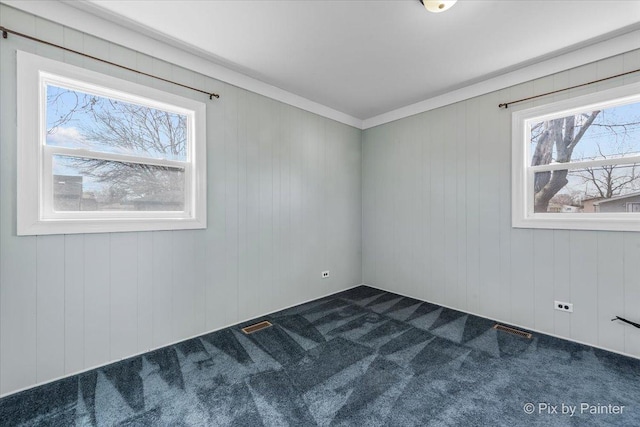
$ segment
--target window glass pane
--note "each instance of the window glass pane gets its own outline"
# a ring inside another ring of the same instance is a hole
[[[538,213],[542,212],[565,213],[590,213],[639,212],[638,206],[640,202],[640,163],[630,165],[616,165],[570,170],[561,170],[550,172],[539,172],[535,174],[534,187],[534,211]],[[554,189],[559,187],[561,187],[555,194]]]
[[[593,111],[589,111],[552,120],[537,122],[531,126],[531,140],[529,164],[533,166],[554,163],[563,163],[602,159],[610,159],[640,155],[640,103],[635,103]]]
[[[76,148],[83,148],[108,153],[113,153],[183,161],[187,159],[187,116],[64,88],[48,85],[47,90],[46,121],[46,145]]]
[[[66,156],[53,155],[53,195],[55,211],[184,211],[184,169],[176,168]]]

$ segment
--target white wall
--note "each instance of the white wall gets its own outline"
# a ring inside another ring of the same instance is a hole
[[[517,229],[511,228],[511,113],[515,110],[639,80],[639,74],[513,106],[506,110],[497,109],[499,103],[537,94],[640,68],[640,50],[628,53],[366,130],[363,137],[363,280],[367,284],[532,329],[640,357],[640,330],[610,320],[617,315],[640,320],[640,233]],[[567,314],[553,309],[553,300],[573,302],[575,313]]]
[[[361,283],[361,131],[192,72],[0,4],[0,25],[119,63],[220,93],[220,100],[208,101],[206,96],[12,36],[0,43],[0,395],[158,347]],[[16,237],[16,226],[16,138],[16,48],[207,101],[208,179],[208,229],[193,231],[154,232]],[[331,278],[322,280],[319,273],[331,269]]]

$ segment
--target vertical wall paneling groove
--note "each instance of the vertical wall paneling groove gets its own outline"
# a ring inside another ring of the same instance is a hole
[[[280,219],[278,232],[280,241],[280,255],[277,268],[279,276],[278,281],[281,283],[291,284],[291,272],[290,263],[292,258],[291,243],[291,172],[290,166],[292,138],[290,124],[290,120],[286,112],[286,105],[280,104],[278,109],[281,123],[279,145],[280,173],[278,203],[280,207]],[[288,286],[284,287],[278,287],[278,300],[287,304],[291,298],[291,289]]]
[[[309,204],[307,198],[312,190],[309,169],[310,171],[309,153],[311,144],[309,135],[312,124],[309,116],[303,112],[298,119],[302,125],[299,129],[300,147],[299,157],[300,165],[299,214],[299,226],[298,231],[300,235],[300,243],[299,247],[300,253],[299,259],[300,267],[298,273],[300,278],[309,280],[310,285],[313,283],[313,278],[307,277],[309,273],[309,267],[307,261],[310,253],[309,249],[311,236],[309,234],[310,230],[307,227],[307,220],[309,216],[308,208]]]
[[[411,246],[413,242],[410,235],[410,229],[406,226],[411,223],[409,218],[412,214],[411,209],[405,209],[395,213],[394,217],[395,221],[395,226],[394,237],[396,250],[394,256],[394,263],[396,270],[395,279],[399,282],[406,283],[408,287],[411,283],[411,278],[409,273],[412,269],[411,265],[412,261],[412,255]],[[410,162],[411,156],[410,151],[412,138],[409,136],[411,132],[410,125],[401,132],[398,132],[394,157],[397,160],[393,163],[397,169],[394,173],[396,181],[396,202],[408,207],[412,204],[410,199],[415,191],[411,177],[412,169],[398,166],[404,165]]]
[[[398,160],[399,152],[399,147],[401,143],[401,135],[395,130],[395,123],[392,123],[390,129],[391,138],[386,142],[392,145],[389,161],[386,161],[386,181],[387,200],[389,201],[385,225],[386,235],[390,243],[386,249],[390,261],[385,272],[387,279],[390,283],[398,281],[398,260],[399,252],[397,243],[398,239],[398,231],[399,227],[396,209],[396,205],[399,195],[397,190],[398,186],[399,164]]]
[[[85,266],[83,261],[84,255],[85,240],[83,235],[65,235],[64,240],[64,319],[64,353],[65,358],[64,373],[69,374],[83,369],[85,365],[84,351],[85,335],[85,290],[84,286]]]
[[[206,235],[207,246],[206,251],[207,262],[206,271],[206,282],[211,285],[206,287],[206,322],[207,328],[213,328],[219,318],[228,319],[228,310],[235,310],[237,306],[232,290],[228,288],[224,275],[225,209],[224,197],[225,193],[225,180],[224,143],[226,128],[225,115],[226,104],[207,103],[207,124],[216,122],[217,126],[207,126],[207,164],[208,184],[207,188],[208,198],[207,203],[208,231]],[[219,95],[225,98],[234,96],[235,88],[225,86]]]
[[[393,257],[393,247],[392,243],[394,239],[392,231],[393,221],[393,186],[394,178],[392,168],[394,165],[390,162],[378,157],[377,166],[378,176],[377,183],[380,194],[380,198],[376,204],[376,209],[380,214],[377,218],[376,228],[377,228],[378,239],[374,244],[378,252],[377,257],[388,260],[389,261],[376,267],[376,279],[381,283],[386,283],[390,286],[396,286],[394,278],[389,272],[394,268]],[[387,155],[391,157],[395,148],[395,142],[390,138],[393,122],[389,126],[383,127],[384,136],[384,140],[377,142],[387,144],[389,151]],[[379,200],[384,200],[383,204]]]
[[[444,305],[445,261],[445,241],[446,237],[443,225],[445,220],[445,169],[444,165],[445,141],[444,125],[446,112],[451,107],[445,107],[436,112],[432,126],[431,138],[433,142],[430,152],[430,187],[427,192],[432,196],[429,204],[430,212],[430,250],[431,270],[430,279],[434,301]]]
[[[311,125],[308,133],[309,150],[306,155],[308,178],[310,185],[305,195],[305,202],[306,221],[305,230],[309,237],[309,243],[307,257],[307,263],[305,274],[310,277],[309,284],[312,286],[320,286],[322,279],[320,275],[323,256],[322,251],[323,245],[321,241],[323,234],[322,223],[326,210],[322,203],[323,187],[322,179],[323,161],[323,144],[321,143],[325,131],[324,120],[316,116],[309,116]],[[318,224],[318,227],[314,227],[310,224]]]
[[[178,340],[182,337],[195,335],[197,332],[194,309],[197,296],[196,293],[195,244],[194,235],[197,231],[191,230],[176,232],[171,232],[173,240],[171,260],[173,264],[172,271],[171,291],[173,320],[172,325],[173,332],[172,337],[173,340]]]
[[[554,255],[553,260],[553,279],[554,301],[573,302],[572,293],[572,289],[573,279],[571,274],[573,262],[583,262],[580,260],[576,260],[577,254],[572,251],[572,232],[565,230],[553,230],[554,241],[552,250]],[[559,336],[571,337],[571,315],[554,309],[554,333]]]
[[[153,348],[153,296],[154,292],[153,279],[154,270],[153,261],[153,252],[154,234],[149,232],[138,233],[137,246],[137,276],[136,289],[137,311],[136,327],[137,333],[137,352],[142,352]]]
[[[85,236],[84,258],[83,256],[84,270],[85,298],[85,320],[84,353],[85,365],[92,366],[103,364],[110,360],[111,335],[110,331],[111,321],[111,296],[110,259],[111,255],[110,244],[110,234],[93,234]]]
[[[224,242],[222,246],[224,250],[222,262],[224,266],[224,279],[225,287],[229,292],[238,288],[238,248],[239,244],[238,235],[239,211],[239,120],[239,99],[241,91],[236,88],[226,91],[224,106],[224,135],[223,139],[224,155],[221,157],[225,160],[222,181],[224,185]],[[229,294],[229,299],[233,301],[234,313],[237,308],[237,291]],[[227,310],[226,317],[231,321],[233,314]]]
[[[301,179],[305,184],[301,185],[300,194],[300,227],[301,241],[300,250],[301,254],[300,263],[300,277],[306,279],[313,287],[314,277],[308,277],[310,271],[310,266],[312,231],[308,227],[308,221],[311,215],[310,208],[310,204],[308,198],[310,194],[314,189],[311,177],[311,158],[313,155],[311,151],[313,143],[310,134],[313,130],[313,123],[309,115],[302,113],[299,121],[304,124],[300,130],[300,140],[301,150],[300,154],[301,172]]]
[[[479,118],[477,113],[479,106],[479,100],[475,98],[465,102],[465,119],[466,143],[467,148],[465,157],[466,163],[465,183],[466,191],[466,239],[467,265],[458,267],[466,269],[467,289],[467,306],[469,311],[480,313],[480,281],[479,277],[480,267],[480,260],[479,255],[481,250],[480,239],[480,226],[478,213],[479,203],[478,189],[479,185],[478,175],[479,171],[478,158],[480,140],[477,131],[479,123]],[[363,143],[363,148],[367,147]]]
[[[281,263],[280,261],[282,252],[280,231],[282,210],[281,201],[282,155],[282,117],[281,102],[270,100],[271,105],[270,110],[272,113],[272,120],[277,124],[272,135],[273,144],[272,149],[272,195],[273,217],[272,223],[273,243],[271,251],[272,256],[273,274],[273,282],[271,291],[275,309],[282,301],[282,289],[277,283],[282,283],[281,274]]]
[[[369,129],[363,131],[363,219],[363,278],[365,283],[513,324],[640,357],[639,331],[610,319],[622,312],[632,320],[640,320],[640,287],[637,280],[640,261],[640,241],[636,233],[511,228],[511,112],[640,80],[640,76],[615,80],[512,106],[505,110],[497,109],[497,103],[565,87],[639,67],[640,51],[634,51]],[[554,300],[573,302],[574,313],[560,312],[553,307]],[[420,254],[418,263],[411,261],[412,250]],[[414,243],[413,236],[419,236],[419,242]]]
[[[246,308],[242,304],[243,298],[248,282],[248,274],[246,261],[248,252],[247,228],[248,208],[247,190],[248,186],[247,149],[248,134],[247,129],[248,107],[247,103],[248,93],[243,90],[238,90],[237,122],[238,136],[237,135],[238,153],[238,230],[237,234],[238,256],[238,264],[237,269],[238,279],[235,295],[233,295],[235,305],[238,313],[246,312]]]
[[[172,293],[173,263],[172,258],[173,236],[170,231],[158,231],[152,232],[153,238],[152,254],[153,270],[152,284],[153,288],[151,297],[153,306],[152,347],[160,346],[164,342],[171,342],[173,339],[172,330],[173,326],[172,297]]]
[[[598,316],[593,314],[597,312],[598,303],[599,251],[597,237],[592,234],[579,231],[571,231],[570,251],[568,254],[570,258],[570,272],[571,296],[559,301],[570,301],[574,303],[574,313],[570,314],[558,312],[571,321],[571,335],[577,339],[588,342],[598,342]],[[556,255],[556,263],[563,263],[567,257],[566,253],[559,251]]]
[[[259,144],[258,151],[259,162],[257,166],[259,173],[259,210],[261,214],[258,220],[258,246],[259,250],[258,261],[258,268],[259,276],[263,284],[259,291],[258,307],[261,312],[266,312],[271,305],[274,297],[273,292],[273,276],[274,272],[273,259],[273,220],[274,216],[273,197],[273,177],[274,173],[273,164],[274,134],[275,122],[272,101],[261,97],[259,101],[259,120],[258,125],[259,133],[258,140]]]
[[[110,266],[109,276],[111,293],[110,298],[110,360],[122,358],[138,351],[138,342],[137,330],[131,326],[138,323],[138,294],[137,290],[138,278],[138,233],[115,233],[110,235],[110,252],[109,256]]]
[[[448,141],[444,144],[444,150],[443,165],[452,165],[443,170],[444,186],[443,210],[444,218],[444,229],[453,231],[452,233],[446,234],[443,248],[444,262],[443,269],[444,273],[443,290],[443,302],[450,306],[457,305],[461,302],[457,299],[458,288],[457,283],[458,278],[456,273],[458,264],[457,253],[457,215],[464,213],[457,210],[457,170],[456,166],[457,158],[457,137],[456,133],[458,117],[457,116],[457,108],[456,104],[445,107],[445,114],[454,119],[444,122],[443,141]]]
[[[288,294],[289,300],[298,298],[301,292],[296,284],[303,282],[302,265],[302,255],[301,251],[302,241],[301,216],[302,198],[302,172],[303,168],[301,155],[302,149],[301,133],[302,125],[301,116],[304,112],[297,110],[288,115],[288,123],[290,155],[290,187],[289,191],[290,199],[290,221],[291,251],[288,265],[290,270],[290,279],[289,286],[285,289]]]
[[[221,99],[211,101],[198,93],[13,36],[0,42],[0,280],[0,395],[156,348],[269,312],[357,285],[362,282],[361,131],[315,115],[114,44],[4,6],[0,5],[1,25],[142,70],[220,93]],[[17,143],[16,116],[16,48],[205,102],[207,106],[207,184],[208,228],[203,230],[89,234],[31,237],[16,237],[16,149]],[[320,279],[321,270],[331,269],[330,279]]]
[[[58,344],[65,341],[64,313],[65,309],[65,255],[64,250],[57,250],[64,247],[64,236],[37,236],[37,269],[36,273],[37,279],[37,364],[36,369],[38,382],[52,377],[63,376],[65,360],[64,347]]]
[[[410,284],[410,280],[408,280],[406,263],[410,261],[410,252],[407,247],[411,244],[411,239],[406,234],[407,212],[394,212],[392,216],[393,220],[393,226],[392,233],[394,241],[393,248],[393,269],[391,273],[395,281],[401,281]],[[407,135],[410,130],[407,128],[394,134],[397,136],[394,142],[393,160],[392,165],[393,187],[397,189],[393,194],[394,204],[399,203],[410,204],[406,193],[411,190],[411,185],[406,185],[408,180],[406,176],[409,171],[399,167],[407,160],[406,153],[408,146],[408,140]]]
[[[456,137],[455,144],[456,148],[455,159],[456,199],[455,208],[457,212],[455,229],[457,234],[456,248],[457,252],[457,264],[455,267],[457,278],[457,290],[455,296],[456,305],[464,310],[468,309],[467,287],[468,283],[467,270],[462,267],[467,265],[467,198],[466,165],[466,154],[468,151],[466,133],[466,106],[463,102],[456,105]]]
[[[533,245],[531,257],[533,280],[532,288],[534,295],[533,305],[534,307],[534,316],[533,323],[542,330],[550,331],[554,331],[554,316],[556,312],[553,305],[554,297],[554,290],[552,285],[554,282],[554,273],[552,268],[541,268],[538,266],[550,266],[554,265],[555,256],[554,237],[554,230],[541,230],[533,234]],[[515,268],[513,271],[513,280],[518,280],[519,277]]]
[[[259,198],[260,173],[258,167],[259,158],[258,107],[250,93],[245,92],[246,118],[245,124],[246,150],[245,163],[246,177],[245,182],[246,186],[244,190],[246,207],[245,212],[245,219],[246,223],[244,237],[246,252],[242,270],[246,273],[245,279],[238,288],[238,299],[240,318],[250,318],[250,307],[255,307],[259,302],[261,289],[252,290],[251,284],[260,282],[259,261],[259,217],[258,213],[260,209]]]
[[[372,284],[377,282],[375,275],[375,266],[374,262],[375,256],[372,251],[377,247],[372,243],[376,233],[375,220],[376,213],[375,204],[375,196],[377,193],[377,186],[374,180],[377,170],[374,166],[374,155],[379,151],[373,148],[362,153],[362,176],[363,182],[369,182],[371,185],[364,186],[362,190],[362,228],[363,232],[362,239],[362,266],[363,282]],[[379,127],[368,129],[368,142],[371,146],[375,145]],[[363,230],[367,230],[366,234]]]

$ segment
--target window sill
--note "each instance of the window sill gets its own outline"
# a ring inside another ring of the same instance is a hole
[[[184,219],[180,218],[166,219],[155,219],[141,218],[139,219],[99,219],[64,219],[42,220],[29,223],[18,222],[18,228],[17,232],[18,236],[37,235],[68,234],[123,232],[152,231],[182,230],[189,229],[206,229],[206,220],[202,221],[195,219]]]
[[[597,217],[587,214],[579,214],[581,218],[567,218],[567,214],[542,214],[525,218],[513,219],[512,224],[513,228],[552,229],[577,230],[602,231],[640,231],[640,218],[635,214],[629,214],[630,218],[621,218],[619,213],[613,217],[606,214],[597,214]]]

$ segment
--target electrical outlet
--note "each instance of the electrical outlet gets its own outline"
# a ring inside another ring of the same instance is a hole
[[[565,312],[573,312],[573,304],[559,301],[554,301],[554,308],[557,310]]]
[[[322,278],[325,279],[329,277],[329,273],[331,273],[327,270],[328,271],[323,271],[321,275]]]

